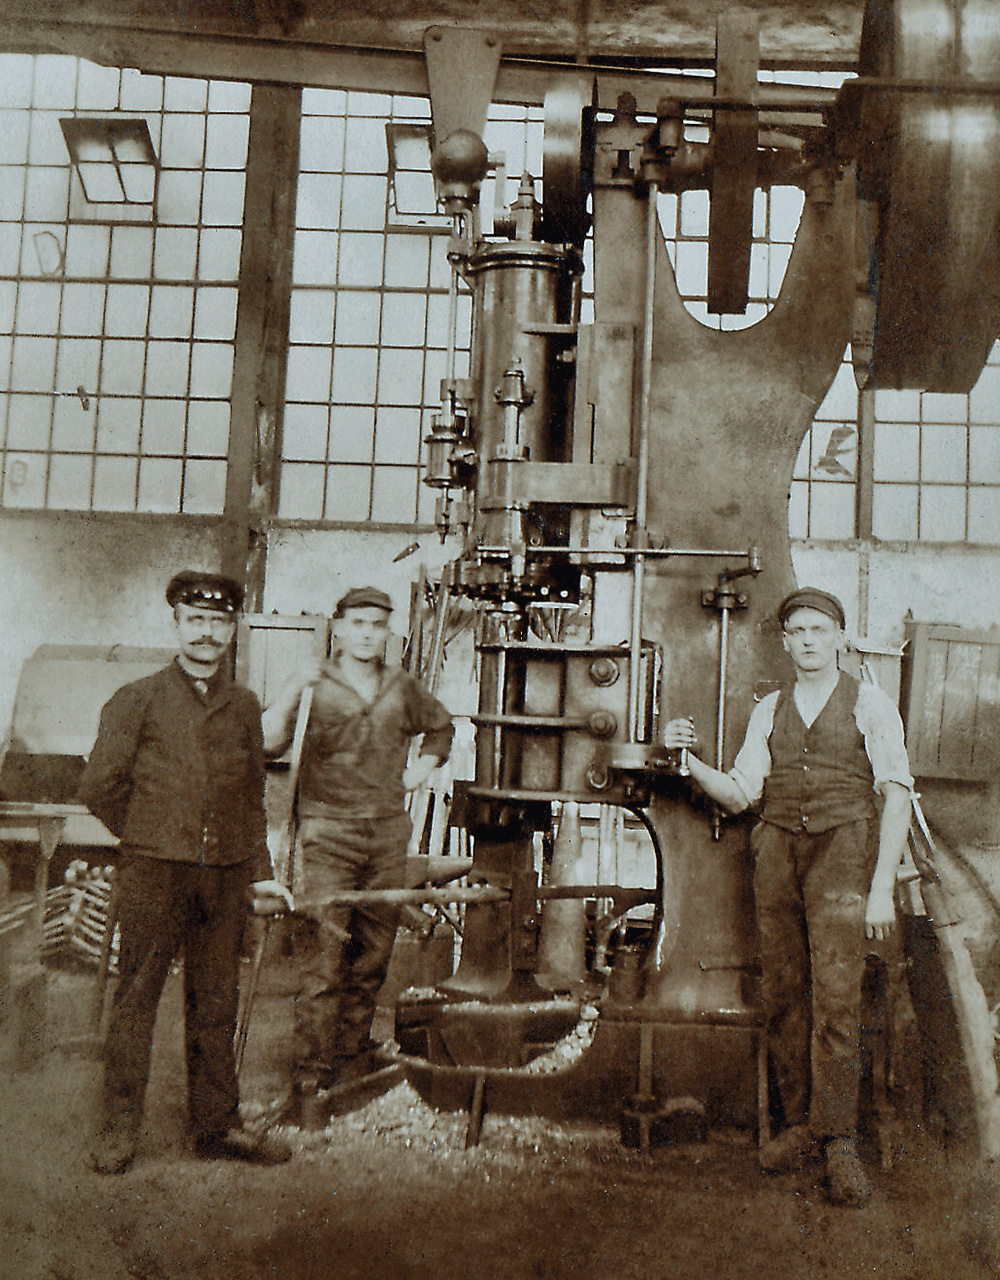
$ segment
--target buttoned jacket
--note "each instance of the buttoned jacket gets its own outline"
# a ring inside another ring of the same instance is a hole
[[[141,855],[212,866],[224,866],[249,861],[252,879],[270,876],[264,805],[264,762],[260,705],[255,695],[224,674],[214,676],[204,700],[176,662],[117,691],[102,709],[98,737],[83,774],[78,798],[128,847]]]

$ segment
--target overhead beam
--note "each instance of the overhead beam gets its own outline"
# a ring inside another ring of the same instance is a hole
[[[529,6],[518,0],[359,0],[146,0],[142,5],[127,0],[0,0],[0,29],[21,41],[35,30],[43,49],[47,32],[63,24],[117,41],[121,32],[136,38],[173,36],[183,40],[230,40],[309,48],[351,48],[371,52],[420,52],[424,30],[435,25],[502,31],[507,53],[534,61],[560,59],[576,62],[627,60],[631,64],[693,63],[712,64],[716,24],[721,15],[745,10],[759,15],[763,64],[852,63],[857,54],[864,0],[827,0],[820,6],[805,0],[773,0],[764,7],[756,0],[631,0],[626,6],[615,0],[534,0]]]
[[[134,68],[144,73],[281,85],[428,96],[428,80],[424,52],[335,48],[250,37],[191,35],[104,26],[100,28],[64,21],[56,23],[7,23],[0,31],[0,48],[13,51],[72,55],[101,65]],[[571,62],[534,62],[502,57],[492,101],[542,107],[547,92],[557,83],[584,80],[588,86],[596,79],[599,105],[612,110],[620,93],[632,93],[640,113],[652,114],[664,94],[710,105],[714,91],[711,78],[644,70],[594,66],[586,68]],[[758,106],[813,112],[831,103],[834,96],[830,90],[761,84],[757,88]]]

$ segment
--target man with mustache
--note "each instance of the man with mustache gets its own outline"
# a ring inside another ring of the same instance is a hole
[[[99,733],[81,780],[78,798],[121,840],[118,873],[119,972],[105,1041],[102,1111],[91,1163],[99,1173],[123,1173],[133,1161],[147,1083],[157,1006],[173,961],[183,955],[189,1124],[196,1152],[201,1156],[277,1164],[291,1153],[268,1135],[253,1135],[241,1127],[233,1042],[237,1015],[239,962],[250,894],[292,902],[285,887],[274,880],[266,843],[261,709],[255,694],[233,682],[225,659],[233,641],[244,592],[236,581],[221,575],[184,570],[170,581],[165,596],[173,611],[179,652],[169,666],[120,688],[102,708]]]

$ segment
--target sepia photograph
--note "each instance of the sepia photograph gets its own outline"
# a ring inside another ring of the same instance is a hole
[[[1000,0],[0,0],[0,1277],[11,1280],[1000,1280]]]

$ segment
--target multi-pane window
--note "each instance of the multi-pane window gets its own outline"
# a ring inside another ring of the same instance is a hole
[[[659,221],[664,234],[679,293],[689,313],[708,327],[725,330],[746,329],[765,317],[776,299],[782,282],[803,207],[803,195],[797,188],[775,187],[769,191],[757,190],[754,197],[748,304],[744,313],[737,315],[709,314],[707,302],[708,265],[709,195],[707,190],[686,191],[679,196],[661,194],[658,198]]]
[[[337,522],[430,523],[435,494],[420,482],[422,442],[440,405],[440,384],[447,371],[449,295],[452,272],[446,256],[448,226],[409,207],[420,189],[417,163],[408,159],[419,133],[407,126],[430,122],[428,101],[397,96],[315,90],[304,92],[280,505],[281,517]],[[502,202],[513,199],[522,171],[541,174],[541,112],[494,105],[484,134],[487,147],[507,177]],[[471,298],[462,285],[457,306],[455,377],[467,377],[471,331]],[[400,142],[395,168],[405,176],[396,192],[391,186],[386,125]],[[483,205],[486,230],[495,204],[495,178],[484,181]]]
[[[249,85],[155,76],[96,66],[67,57],[3,55],[0,62],[0,360],[7,393],[0,408],[4,507],[160,512],[220,513],[224,500],[250,95]],[[119,192],[110,178],[115,168],[125,185]]]
[[[858,391],[848,351],[802,443],[794,468],[789,503],[789,531],[792,537],[849,540],[856,536],[856,517],[858,470]]]
[[[1000,406],[1000,344],[993,347],[988,364],[969,395],[877,391],[874,398],[874,480],[872,522],[874,535],[884,540],[922,540],[1000,543],[1000,428],[996,425]]]
[[[800,450],[792,484],[788,527],[793,537],[840,540],[870,536],[885,542],[917,541],[1000,545],[1000,342],[993,349],[977,383],[968,395],[882,390],[864,393],[872,397],[870,466],[867,472],[858,472],[859,399],[851,367],[844,362]],[[870,491],[871,529],[855,527],[856,488],[861,483]]]
[[[65,57],[0,55],[0,376],[6,379],[0,407],[0,507],[215,514],[224,506],[251,87],[109,69]],[[422,449],[447,369],[449,296],[448,227],[430,206],[425,140],[431,112],[423,98],[306,89],[303,100],[279,517],[328,523],[429,524],[435,495],[420,483]],[[792,483],[788,529],[795,538],[1000,542],[1000,356],[999,347],[968,397],[882,391],[865,394],[864,447],[859,450],[859,397],[846,358],[801,448]],[[747,327],[765,316],[778,295],[801,214],[803,195],[795,188],[777,188],[755,195],[749,303],[743,316],[710,316],[706,304],[709,201],[705,191],[659,196],[659,214],[681,296],[699,322],[722,330]],[[524,171],[541,186],[544,126],[541,109],[493,105],[484,134],[493,167],[483,186],[481,227],[489,235],[495,208],[512,203]],[[454,375],[468,374],[472,302],[464,283],[458,289]],[[592,242],[585,244],[582,321],[592,321]],[[858,527],[856,511],[871,511],[871,527]],[[820,75],[819,83],[834,88],[842,76]]]

